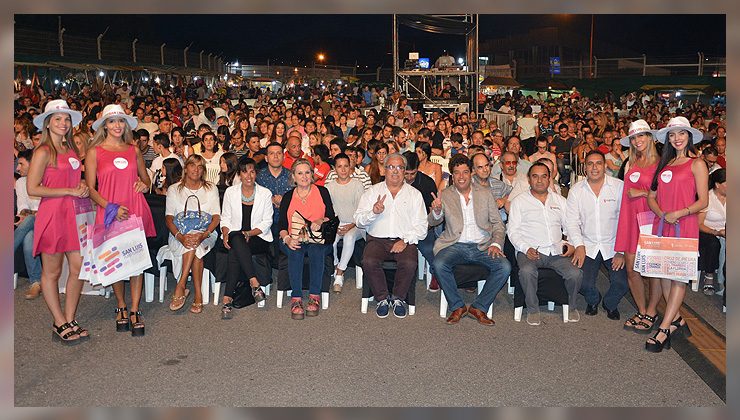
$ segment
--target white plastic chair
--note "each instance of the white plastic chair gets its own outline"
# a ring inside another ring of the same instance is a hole
[[[519,322],[520,323],[523,311],[523,306],[519,306],[514,308],[514,321]],[[562,304],[562,310],[563,322],[566,323],[568,322],[568,318],[569,304]],[[548,301],[548,311],[554,311],[555,307],[555,303],[552,301]]]
[[[164,245],[159,250],[156,257],[160,275],[160,289],[159,300],[161,304],[164,300],[164,292],[167,286],[166,278],[167,270],[163,263],[164,261],[169,260],[173,263],[173,268],[175,263],[174,258],[170,250],[168,245]],[[201,288],[203,303],[205,305],[209,304],[210,300],[210,288],[212,283],[215,284],[215,277],[208,269],[204,268],[203,273]],[[154,285],[153,276],[152,274],[148,281],[145,275],[145,297],[147,302],[151,302],[153,300],[153,293]],[[147,300],[150,295],[152,300]],[[174,271],[180,271],[172,269]]]

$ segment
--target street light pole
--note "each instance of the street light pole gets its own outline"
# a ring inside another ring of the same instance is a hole
[[[593,57],[593,49],[594,27],[594,16],[592,13],[591,20],[590,42],[589,59],[589,78],[593,78],[594,74],[592,65]]]

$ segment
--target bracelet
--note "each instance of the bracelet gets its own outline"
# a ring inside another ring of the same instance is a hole
[[[691,214],[691,212],[689,208],[690,207],[686,207],[687,212],[687,216]]]

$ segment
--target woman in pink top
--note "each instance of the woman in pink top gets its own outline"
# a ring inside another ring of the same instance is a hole
[[[42,266],[41,287],[45,302],[54,319],[52,336],[67,345],[79,343],[81,338],[89,338],[89,333],[74,320],[84,282],[78,280],[81,264],[80,245],[77,237],[74,203],[76,198],[84,198],[88,196],[88,188],[81,180],[81,164],[72,134],[72,127],[80,123],[82,119],[81,113],[70,109],[64,100],[53,100],[46,105],[45,112],[37,116],[33,122],[42,133],[41,140],[32,157],[27,180],[27,191],[30,196],[41,197],[34,225],[34,240],[33,255],[41,254]],[[59,301],[58,282],[62,269],[64,256],[68,260],[69,274],[67,281],[64,312]]]
[[[640,232],[637,217],[639,213],[650,211],[647,202],[647,197],[659,158],[654,141],[654,132],[644,120],[638,120],[631,123],[629,129],[629,134],[620,140],[622,146],[629,146],[628,160],[625,168],[624,187],[614,251],[624,253],[629,287],[637,307],[638,312],[625,322],[624,328],[630,330],[641,333],[649,333],[657,319],[657,306],[661,296],[660,280],[656,279],[649,279],[650,287],[649,301],[646,302],[644,282],[641,274],[633,269],[634,265],[636,250]]]
[[[664,236],[675,237],[675,225],[680,226],[681,237],[699,238],[699,227],[697,213],[708,206],[708,168],[702,159],[691,158],[697,154],[693,144],[700,142],[703,137],[703,132],[693,128],[685,117],[675,117],[668,122],[667,126],[658,132],[658,140],[665,144],[660,161],[652,181],[651,190],[648,196],[648,205],[657,216],[665,219]],[[680,315],[679,309],[684,299],[687,282],[667,279],[661,279],[664,298],[667,302],[664,316],[657,331],[645,344],[647,351],[660,352],[664,347],[670,349],[670,335],[679,330],[689,336],[690,331],[686,322]],[[658,225],[657,220],[652,230],[655,235]]]
[[[103,224],[107,206],[113,209],[118,205],[116,220],[121,221],[126,220],[131,215],[139,215],[142,219],[146,236],[156,236],[152,215],[143,193],[149,190],[150,181],[140,149],[134,145],[132,131],[136,125],[136,121],[132,116],[126,115],[120,105],[111,104],[104,108],[101,118],[95,121],[93,125],[95,133],[86,156],[86,171],[85,175],[91,197],[99,206],[96,216],[96,224]],[[113,289],[117,298],[116,321],[117,331],[131,331],[132,336],[143,336],[145,331],[139,307],[142,292],[143,274],[130,277],[132,301],[129,323],[129,312],[125,302],[124,281],[113,283]]]

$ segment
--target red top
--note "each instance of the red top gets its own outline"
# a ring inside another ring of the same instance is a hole
[[[692,164],[695,159],[688,159],[687,162],[677,165],[670,165],[665,167],[661,172],[658,179],[658,187],[656,193],[656,200],[661,210],[665,213],[684,209],[694,203],[697,199],[696,182],[692,170]],[[699,238],[698,215],[695,213],[678,219],[681,237],[688,238]],[[669,224],[665,224],[664,227],[663,235],[671,237],[675,236],[675,230],[674,225]],[[653,227],[653,234],[657,234],[658,225],[659,219],[656,218]]]
[[[631,166],[629,170],[625,175],[623,192],[615,243],[615,252],[623,252],[636,253],[637,244],[639,237],[639,225],[637,219],[637,214],[650,210],[647,204],[647,197],[630,198],[628,193],[631,188],[635,188],[649,191],[655,171],[657,167],[657,163],[646,168],[642,168],[635,166]]]
[[[150,209],[143,194],[135,192],[134,185],[138,179],[137,160],[135,146],[131,145],[124,151],[109,151],[99,146],[95,147],[97,158],[97,192],[108,201],[127,207],[130,215],[139,215],[142,219],[146,236],[157,236]],[[96,224],[104,224],[105,209],[99,207],[96,216]]]
[[[283,165],[286,169],[291,170],[293,164],[296,159],[286,152],[284,155],[284,161]],[[313,159],[309,156],[304,153],[300,158],[304,158],[304,159],[308,160],[312,168],[315,166]]]
[[[325,186],[325,180],[328,174],[332,170],[329,164],[325,162],[321,163],[322,164],[314,166],[314,172],[315,184],[321,186]]]

